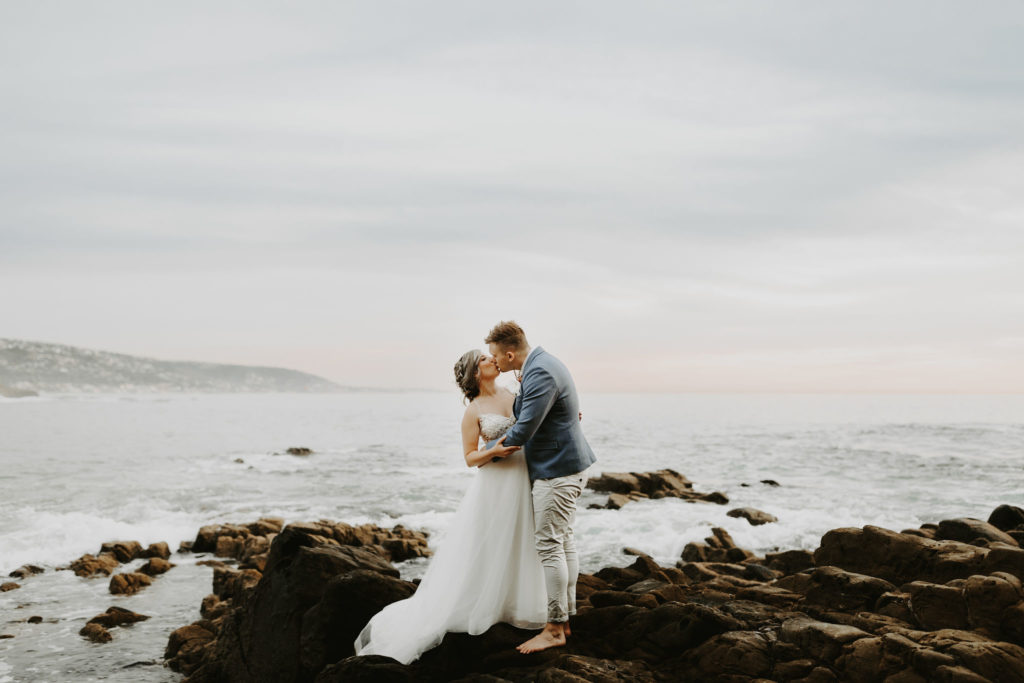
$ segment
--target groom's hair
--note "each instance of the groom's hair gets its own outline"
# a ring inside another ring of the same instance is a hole
[[[528,345],[525,333],[519,325],[513,321],[502,321],[493,327],[489,334],[484,341],[488,344],[494,343],[507,350],[520,350],[526,348]]]

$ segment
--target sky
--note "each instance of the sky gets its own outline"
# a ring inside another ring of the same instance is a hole
[[[1024,5],[1017,2],[601,2],[106,2],[0,3],[0,335],[163,358],[291,367],[354,386],[454,390],[453,363],[501,320],[518,320],[529,339],[566,361],[581,391],[690,392],[1024,392]]]

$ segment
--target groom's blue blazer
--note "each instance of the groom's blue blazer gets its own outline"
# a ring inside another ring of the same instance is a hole
[[[538,346],[530,354],[522,370],[521,389],[515,400],[514,414],[518,421],[506,432],[503,446],[522,445],[531,481],[574,474],[585,470],[597,460],[584,436],[579,421],[579,401],[572,376],[562,362]],[[497,439],[487,443],[488,448],[494,445]]]

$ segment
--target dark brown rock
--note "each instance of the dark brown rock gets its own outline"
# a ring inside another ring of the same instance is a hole
[[[212,631],[197,624],[191,624],[177,629],[171,633],[164,655],[168,661],[168,665],[172,670],[187,673],[194,672],[214,642],[215,635]]]
[[[78,633],[87,638],[93,642],[100,643],[110,642],[113,636],[101,625],[97,623],[87,623]]]
[[[140,614],[124,608],[116,606],[111,606],[105,612],[90,619],[87,624],[98,624],[107,629],[146,620],[150,618],[149,616]]]
[[[305,456],[313,454],[315,452],[311,449],[306,447],[290,447],[286,450],[286,454],[300,456]]]
[[[1006,533],[993,525],[977,519],[969,518],[960,518],[949,520],[940,521],[935,537],[938,540],[952,540],[967,543],[971,543],[979,539],[986,541],[994,541],[1014,546],[1018,545],[1016,541]]]
[[[25,578],[31,575],[42,573],[45,571],[44,568],[36,565],[25,564],[9,573],[9,576],[17,578]]]
[[[156,576],[167,572],[176,565],[158,556],[153,557],[137,571],[150,576]]]
[[[627,473],[606,472],[599,476],[590,478],[586,487],[599,492],[606,492],[610,494],[609,499],[604,508],[617,509],[626,503],[644,498],[657,499],[668,497],[680,498],[693,502],[699,501],[725,504],[729,501],[723,494],[716,492],[707,494],[693,491],[691,482],[676,471],[669,469],[665,469],[652,472],[640,473],[633,472]]]
[[[989,524],[1005,532],[1024,525],[1024,509],[1015,506],[1003,504],[994,509],[987,520]]]
[[[731,510],[726,513],[729,517],[746,519],[752,525],[756,526],[779,521],[774,515],[749,507],[744,507]]]
[[[133,594],[138,592],[148,586],[152,584],[152,579],[145,574],[138,572],[130,572],[116,574],[112,576],[109,584],[109,591],[113,594]]]
[[[163,560],[170,558],[171,554],[171,550],[166,541],[160,541],[156,543],[150,543],[146,549],[139,553],[139,557],[158,557]]]
[[[109,553],[113,555],[121,563],[129,562],[134,559],[141,556],[143,552],[141,544],[137,541],[114,541],[101,544],[100,554]]]
[[[69,565],[62,567],[58,567],[58,570],[69,569],[73,570],[76,575],[83,577],[91,577],[97,575],[101,575],[108,576],[120,564],[118,560],[112,552],[106,552],[96,556],[87,553],[73,561]]]
[[[814,556],[810,551],[802,550],[791,550],[782,552],[770,553],[765,554],[765,565],[774,570],[781,571],[784,575],[795,573],[814,566]]]
[[[359,633],[372,616],[391,603],[411,597],[415,590],[414,584],[397,578],[385,576],[375,570],[353,570],[331,579],[324,591],[322,598],[302,618],[300,641],[300,660],[304,671],[316,672],[331,663],[354,654],[352,645]]]
[[[940,583],[977,574],[987,574],[996,571],[1007,571],[1017,576],[1024,576],[1024,550],[1017,548],[982,548],[956,541],[938,541],[900,533],[874,526],[867,526],[862,529],[850,528],[831,530],[823,536],[820,547],[813,553],[816,565],[831,565],[881,578],[898,585],[917,580]]]
[[[971,629],[979,630],[994,638],[1001,639],[1006,610],[1020,603],[1024,596],[1020,579],[1012,575],[1004,573],[996,573],[988,576],[975,575],[967,578],[963,587],[963,600],[966,605],[967,623]]]
[[[21,587],[19,583],[13,582],[5,582],[0,585],[0,592],[6,592],[17,589]]]
[[[806,617],[796,617],[783,622],[779,632],[779,640],[796,645],[803,652],[819,660],[832,661],[836,659],[846,644],[871,635],[862,630],[854,627],[822,622]]]
[[[926,630],[954,629],[964,629],[968,628],[966,607],[961,588],[919,581],[906,584],[903,588],[910,596],[908,606],[916,621]]]
[[[416,681],[410,668],[403,665],[391,658],[377,655],[370,655],[358,657],[350,657],[329,666],[319,673],[314,683],[412,683]]]

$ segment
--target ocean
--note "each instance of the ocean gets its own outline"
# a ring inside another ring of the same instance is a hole
[[[22,586],[0,594],[0,633],[15,636],[0,640],[0,681],[178,681],[183,677],[160,665],[169,632],[198,619],[201,599],[211,591],[212,570],[188,554],[171,556],[177,566],[136,596],[111,596],[105,578],[86,579],[55,569],[111,540],[166,541],[173,551],[203,525],[278,516],[287,522],[327,519],[352,523],[399,524],[430,532],[432,544],[441,541],[457,503],[475,473],[462,460],[459,425],[463,407],[456,392],[322,394],[89,394],[0,400],[0,576]],[[590,472],[675,469],[690,479],[697,491],[726,493],[728,506],[668,499],[634,502],[619,510],[587,509],[606,497],[588,490],[581,499],[576,528],[583,572],[631,562],[621,548],[632,546],[671,566],[687,542],[703,540],[715,525],[727,529],[738,545],[760,553],[795,548],[814,549],[829,528],[872,524],[897,530],[955,517],[985,518],[1001,502],[1024,507],[1024,395],[840,395],[596,394],[582,396],[583,429],[599,460]],[[86,621],[114,604],[151,616],[150,620],[111,630],[113,642],[95,645],[77,634]],[[778,516],[778,522],[757,527],[725,515],[728,510],[748,505]],[[47,572],[23,580],[8,578],[9,572],[25,563],[42,564]],[[398,565],[406,579],[422,575],[426,560]],[[312,448],[313,456],[283,455],[292,445]],[[36,614],[43,623],[25,622]]]

